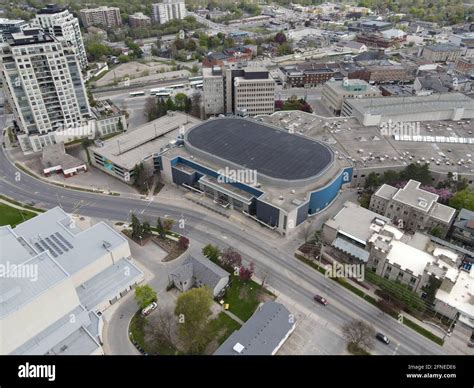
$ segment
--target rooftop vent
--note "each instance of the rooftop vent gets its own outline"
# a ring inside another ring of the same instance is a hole
[[[242,344],[238,343],[236,343],[233,348],[234,351],[240,354],[242,353],[242,352],[245,348]]]
[[[423,208],[426,208],[428,204],[426,200],[426,199],[419,197],[418,200],[418,205]]]

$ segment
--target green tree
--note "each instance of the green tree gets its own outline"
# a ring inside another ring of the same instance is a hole
[[[379,177],[375,172],[370,172],[365,181],[364,187],[369,190],[373,190],[379,186],[381,185],[381,181]]]
[[[175,109],[181,111],[185,111],[186,105],[187,95],[184,93],[177,93],[174,99],[174,101]]]
[[[107,46],[95,40],[88,40],[85,44],[85,48],[88,56],[91,61],[96,61],[101,59],[105,56],[110,54],[110,48]]]
[[[466,188],[453,195],[449,201],[449,206],[453,207],[459,210],[464,208],[468,210],[474,211],[474,189],[470,188]]]
[[[157,105],[158,117],[161,117],[166,115],[168,110],[168,106],[164,99],[162,98],[161,97],[158,101]]]
[[[151,235],[151,227],[149,222],[148,221],[144,221],[142,225],[142,231],[144,236],[148,236]]]
[[[428,168],[428,164],[424,164],[420,165],[412,163],[413,164],[408,165],[404,170],[400,172],[400,180],[407,181],[411,179],[421,182],[421,185],[426,185],[432,183],[432,177]]]
[[[131,224],[132,234],[132,238],[136,239],[141,237],[143,236],[142,231],[143,233],[142,225],[139,220],[133,212],[131,215]]]
[[[291,46],[288,42],[284,42],[277,47],[277,51],[278,55],[282,56],[284,55],[288,55],[293,53],[293,50]]]
[[[442,238],[443,233],[442,229],[438,226],[436,226],[430,230],[430,234],[436,237]]]
[[[231,48],[235,46],[235,42],[233,38],[229,37],[225,38],[223,45],[224,45],[224,48]]]
[[[178,319],[178,335],[188,353],[193,354],[197,354],[203,351],[209,340],[209,319],[211,315],[212,293],[210,289],[206,287],[195,288],[183,293],[178,297],[175,309],[175,314]]]
[[[122,54],[118,57],[118,61],[121,63],[125,63],[130,61],[130,57],[127,55]]]
[[[158,216],[157,223],[157,230],[160,236],[160,237],[165,238],[166,234],[166,231],[163,225],[163,223],[160,216],[159,218]]]
[[[141,286],[137,286],[135,289],[135,299],[140,309],[142,309],[154,302],[157,302],[157,293],[148,285],[145,285]]]
[[[166,104],[167,110],[176,110],[176,107],[174,102],[172,98],[171,100],[171,97],[168,97],[166,100]]]
[[[219,258],[221,254],[221,253],[218,247],[211,244],[208,244],[202,248],[202,251],[203,255],[213,262],[217,264],[219,264]]]
[[[143,163],[140,163],[135,166],[133,171],[134,173],[134,184],[139,187],[143,186],[145,184],[146,180],[145,170],[144,165]]]

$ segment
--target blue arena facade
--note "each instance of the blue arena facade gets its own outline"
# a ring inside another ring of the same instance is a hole
[[[342,157],[335,157],[334,151],[326,144],[281,129],[252,119],[236,118],[219,118],[206,121],[189,129],[184,136],[184,145],[175,147],[161,154],[157,163],[161,168],[162,176],[168,181],[209,199],[226,209],[241,212],[256,221],[282,234],[289,234],[309,217],[322,211],[332,203],[344,185],[351,184],[353,169],[351,162]],[[232,172],[255,172],[251,181],[236,179]]]

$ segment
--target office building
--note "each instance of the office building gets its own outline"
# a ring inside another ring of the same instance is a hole
[[[354,116],[363,126],[382,125],[390,121],[399,123],[404,122],[450,120],[456,121],[465,119],[468,120],[474,118],[474,100],[461,93],[444,93],[425,96],[399,97],[370,98],[358,99],[346,99],[342,107],[341,116]],[[472,143],[469,137],[459,137],[457,142],[468,143]],[[417,141],[426,141],[421,136]],[[411,140],[416,140],[413,136]]]
[[[122,25],[120,10],[118,7],[112,7],[102,6],[97,8],[85,9],[80,10],[80,16],[82,24],[86,28],[90,26],[101,26],[110,28],[119,27]]]
[[[279,69],[282,78],[290,87],[312,87],[323,84],[331,79],[337,79],[342,80],[343,76],[340,72],[340,65],[336,63],[321,64],[319,63],[300,63],[300,64],[284,66]]]
[[[426,46],[421,49],[421,56],[425,59],[435,62],[454,62],[461,56],[462,50],[457,46],[453,44],[436,44],[432,45]]]
[[[411,179],[402,189],[398,189],[392,186],[385,184],[380,187],[373,195],[371,199],[369,209],[392,220],[403,229],[409,231],[425,230],[430,231],[437,230],[439,234],[445,236],[453,221],[455,213],[455,209],[437,202],[439,196],[435,194],[420,188],[420,183]]]
[[[407,289],[417,294],[425,300],[428,296],[428,287],[434,285],[432,305],[435,312],[451,319],[459,317],[458,321],[470,328],[474,328],[474,310],[471,302],[472,296],[470,291],[474,285],[474,272],[468,258],[467,251],[438,238],[418,232],[408,234],[391,224],[389,219],[351,202],[346,202],[340,211],[323,224],[323,237],[327,244],[340,252],[339,259],[350,263],[365,264],[367,269],[388,280],[405,285]],[[432,279],[438,279],[436,283],[432,283]]]
[[[224,80],[222,67],[216,66],[210,68],[203,67],[202,71],[203,73],[203,100],[205,113],[207,116],[214,115],[223,114],[225,110],[224,109]]]
[[[163,24],[176,19],[180,20],[186,17],[187,13],[184,0],[163,0],[163,2],[159,3],[152,4],[152,21],[157,24]]]
[[[56,142],[55,134],[59,132],[67,134],[69,138],[78,138],[90,135],[86,129],[91,114],[77,54],[73,46],[64,40],[59,40],[38,28],[26,28],[20,33],[14,33],[8,42],[0,44],[0,69],[6,98],[12,110],[15,123],[15,128],[21,148],[25,152],[34,152],[41,151],[42,147]]]
[[[275,96],[275,87],[276,83],[267,70],[263,68],[253,67],[244,67],[239,63],[235,64],[229,64],[225,67],[213,66],[212,70],[208,68],[203,68],[203,81],[204,101],[205,111],[206,115],[229,114],[234,114],[244,116],[268,115],[274,112]]]
[[[321,99],[322,103],[336,115],[340,115],[344,101],[349,98],[355,98],[376,97],[381,96],[382,93],[378,87],[370,85],[365,80],[351,79],[345,79],[342,81],[331,81],[324,84]]]
[[[252,116],[270,114],[274,112],[275,96],[275,87],[276,83],[267,70],[263,68],[246,68],[242,69],[226,69],[226,92],[227,102],[226,113],[231,113]],[[228,110],[231,105],[232,111]],[[232,97],[231,103],[229,98]]]
[[[59,6],[50,4],[38,11],[32,23],[40,27],[49,34],[59,39],[63,39],[69,42],[74,46],[82,70],[85,69],[87,65],[87,57],[81,33],[78,19],[71,13],[67,9],[58,7]]]

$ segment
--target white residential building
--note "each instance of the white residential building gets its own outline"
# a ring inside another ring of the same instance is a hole
[[[102,355],[102,312],[128,292],[143,279],[143,272],[134,265],[127,240],[103,221],[87,228],[82,221],[73,218],[57,207],[13,227],[7,226],[0,227],[0,244],[2,251],[0,262],[2,270],[0,286],[0,355]]]
[[[187,13],[184,0],[163,0],[163,3],[158,3],[152,4],[152,21],[157,24],[163,24],[175,19],[181,20],[186,17]]]
[[[45,8],[39,10],[36,16],[33,20],[33,24],[37,25],[45,31],[59,39],[61,38],[69,42],[71,42],[75,49],[80,65],[83,70],[87,67],[87,57],[81,33],[78,19],[65,8],[61,8],[54,4],[48,4]]]
[[[26,28],[20,33],[14,33],[8,42],[0,44],[0,74],[6,98],[12,110],[21,147],[24,152],[36,152],[41,150],[43,146],[55,143],[55,133],[60,132],[69,136],[64,140],[89,136],[89,131],[85,128],[90,125],[91,113],[77,55],[73,46],[64,40],[60,40],[46,33],[39,28]]]

